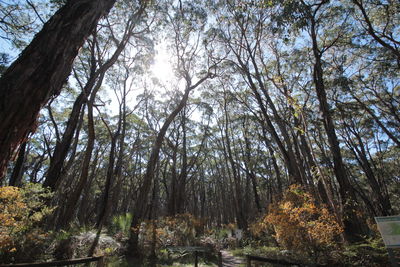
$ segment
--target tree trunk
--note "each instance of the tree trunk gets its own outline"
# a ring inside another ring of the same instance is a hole
[[[357,161],[363,170],[367,179],[371,189],[376,202],[376,206],[378,207],[378,216],[387,216],[392,215],[392,209],[390,200],[388,195],[384,193],[383,186],[379,182],[376,176],[368,159],[366,149],[359,132],[345,123],[346,130],[348,137],[348,141],[349,147],[353,153]],[[351,132],[358,142],[358,144],[352,141],[349,132]]]
[[[92,152],[94,147],[95,138],[95,134],[93,114],[93,107],[96,95],[101,86],[104,76],[104,72],[100,78],[90,97],[87,104],[88,110],[88,138],[87,145],[84,158],[82,165],[82,169],[76,186],[67,202],[64,214],[60,217],[57,227],[61,228],[65,226],[73,219],[74,211],[82,192],[85,187],[87,183],[89,172],[90,164],[92,156]]]
[[[10,179],[9,184],[10,186],[21,187],[22,185],[22,180],[24,165],[26,157],[26,149],[27,141],[26,141],[22,143],[19,149],[18,157],[12,173]]]
[[[45,180],[42,186],[50,187],[50,189],[54,191],[57,189],[64,164],[65,159],[67,156],[75,131],[79,121],[79,116],[81,112],[83,105],[85,101],[85,94],[83,91],[77,98],[74,103],[72,110],[67,123],[66,129],[60,142],[56,144],[53,155],[51,159],[49,169]]]
[[[182,112],[182,124],[181,122],[183,136],[182,137],[182,164],[180,173],[178,177],[178,192],[176,202],[176,210],[178,214],[184,213],[186,194],[185,195],[186,189],[187,178],[188,172],[187,147],[186,129],[186,115],[185,108]]]
[[[339,184],[339,191],[343,207],[343,216],[344,232],[347,240],[351,241],[355,241],[360,239],[363,232],[359,224],[358,219],[355,213],[355,208],[357,205],[357,201],[355,193],[346,174],[339,143],[336,133],[328,102],[323,78],[322,55],[318,47],[316,27],[316,22],[314,17],[311,17],[311,30],[312,48],[315,60],[314,65],[313,76],[315,88],[319,102],[319,106],[323,121],[323,123],[328,139],[330,151],[333,158],[335,176]]]
[[[160,130],[157,136],[150,155],[145,174],[143,183],[140,187],[138,197],[135,204],[133,212],[132,211],[133,216],[131,225],[131,229],[135,229],[131,234],[129,242],[129,253],[132,253],[134,255],[139,253],[138,248],[138,238],[140,223],[143,218],[144,218],[146,209],[148,202],[148,195],[152,185],[154,178],[155,169],[157,164],[161,147],[166,133],[170,125],[175,118],[177,114],[181,111],[186,104],[190,91],[188,87],[178,105],[174,110],[167,118]]]
[[[95,27],[98,21],[102,16],[106,15],[114,4],[116,0],[100,0],[96,1],[82,0],[69,0],[44,26],[42,30],[38,33],[27,48],[22,52],[20,56],[4,73],[0,79],[0,135],[0,180],[4,175],[7,164],[14,151],[30,132],[34,131],[36,127],[36,119],[40,110],[48,101],[51,96],[58,95],[70,72],[74,60],[85,40]]]
[[[137,199],[132,212],[133,216],[131,224],[131,229],[135,229],[131,233],[128,246],[129,246],[129,253],[133,255],[140,254],[138,249],[138,242],[140,223],[144,217],[148,203],[148,195],[151,188],[152,183],[153,183],[156,166],[159,158],[159,153],[166,133],[170,125],[177,115],[185,106],[189,97],[190,92],[201,84],[210,77],[211,77],[211,73],[208,73],[205,77],[201,78],[196,84],[192,85],[190,78],[186,77],[187,85],[183,96],[179,103],[170,115],[166,119],[157,136],[151,152],[144,177],[143,183],[140,188]]]

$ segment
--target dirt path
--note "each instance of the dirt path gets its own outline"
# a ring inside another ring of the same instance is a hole
[[[222,257],[222,263],[223,267],[235,267],[239,266],[239,265],[244,263],[244,260],[241,258],[233,256],[230,252],[223,250],[221,251]]]

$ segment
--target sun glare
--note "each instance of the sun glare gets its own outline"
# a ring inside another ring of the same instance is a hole
[[[171,53],[168,52],[168,49],[165,43],[160,43],[156,48],[156,54],[155,56],[153,65],[151,67],[151,71],[153,76],[159,80],[162,84],[167,85],[174,79],[174,73],[173,68],[171,62]]]

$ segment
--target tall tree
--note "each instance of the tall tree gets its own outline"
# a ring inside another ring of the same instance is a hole
[[[132,233],[129,242],[129,253],[134,254],[140,254],[138,248],[138,240],[141,220],[145,218],[146,212],[148,212],[149,196],[148,196],[153,183],[157,164],[158,164],[161,147],[168,129],[179,113],[183,110],[187,103],[190,93],[210,78],[214,78],[215,64],[209,65],[207,70],[199,74],[200,78],[194,84],[193,79],[195,71],[194,67],[196,66],[195,61],[198,56],[200,48],[200,32],[204,29],[206,16],[202,9],[194,9],[190,4],[186,3],[185,9],[188,14],[183,13],[183,7],[171,9],[171,14],[167,13],[166,16],[172,27],[175,54],[176,58],[176,68],[180,77],[184,82],[184,91],[173,110],[166,118],[157,134],[150,153],[143,182],[139,189],[137,200],[132,211],[133,217],[131,224]],[[198,25],[194,24],[196,20],[200,22]],[[178,95],[182,94],[178,91]]]
[[[334,46],[336,41],[340,38],[341,33],[337,33],[338,37],[334,39],[329,43],[325,43],[321,48],[318,39],[318,28],[322,22],[323,9],[330,1],[324,0],[313,5],[309,5],[302,1],[302,3],[306,9],[305,14],[306,18],[309,22],[309,32],[312,43],[312,50],[314,58],[313,75],[313,80],[319,103],[319,107],[323,121],[324,128],[328,139],[330,151],[332,155],[334,167],[334,172],[339,185],[339,190],[343,207],[343,221],[345,233],[348,240],[356,240],[361,238],[361,234],[363,234],[363,228],[359,226],[357,217],[355,213],[357,202],[356,196],[347,174],[345,168],[332,114],[331,108],[328,102],[324,78],[324,73],[322,59],[323,55],[330,47]]]

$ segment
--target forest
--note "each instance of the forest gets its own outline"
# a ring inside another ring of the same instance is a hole
[[[105,256],[106,266],[194,266],[193,249],[200,248],[200,266],[245,266],[245,255],[254,255],[300,266],[389,266],[396,258],[386,249],[374,218],[400,215],[400,2],[395,0],[66,0],[0,0],[0,264],[41,262],[98,256]],[[236,265],[218,262],[226,256],[240,260]],[[400,241],[400,230],[398,224],[393,233]]]

